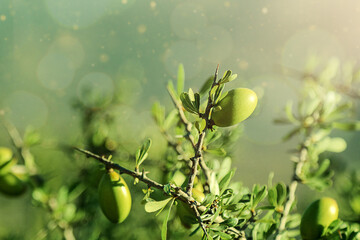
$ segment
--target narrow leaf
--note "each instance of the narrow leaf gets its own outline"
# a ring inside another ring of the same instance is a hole
[[[170,204],[168,212],[165,219],[164,219],[161,232],[161,236],[162,240],[166,240],[167,238],[167,224],[171,211],[172,206],[174,202],[175,198],[172,198],[172,200]]]
[[[262,188],[261,189],[256,195],[253,202],[253,208],[254,208],[266,197],[267,193],[267,191],[265,190],[267,190],[266,186],[262,186],[264,187]]]
[[[136,153],[136,166],[139,167],[146,158],[147,158],[149,149],[150,149],[152,141],[149,137],[138,150]]]
[[[222,195],[228,186],[234,174],[234,170],[232,170],[222,178],[219,184],[219,188],[221,191],[220,190],[220,195]]]
[[[165,116],[165,110],[163,106],[161,106],[159,102],[155,102],[152,107],[152,115],[157,124],[161,127],[163,124]]]
[[[286,199],[287,193],[287,189],[285,184],[281,182],[276,185],[277,195],[277,200],[278,206],[282,206]]]
[[[185,75],[184,68],[183,64],[179,64],[178,68],[177,81],[177,92],[179,96],[184,90]]]
[[[174,86],[172,81],[169,81],[167,87],[167,89],[169,93],[172,97],[172,98],[177,99],[179,98],[176,92],[175,91]]]
[[[200,110],[200,97],[199,93],[195,93],[194,96],[194,105],[198,113]]]
[[[177,115],[178,117],[178,111],[175,109],[173,109],[167,116],[165,119],[164,123],[163,124],[163,129],[166,130],[173,126],[178,120]]]

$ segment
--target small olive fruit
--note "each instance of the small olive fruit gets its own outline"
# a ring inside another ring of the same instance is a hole
[[[185,228],[190,228],[191,226],[191,224],[193,224],[197,223],[197,220],[195,215],[193,211],[188,204],[184,203],[185,202],[180,202],[177,209],[177,212],[183,226],[187,227]],[[201,203],[202,202],[204,201],[205,197],[204,193],[195,188],[193,188],[192,191],[192,195],[195,200]]]
[[[258,99],[256,93],[250,89],[244,88],[238,88],[229,91],[225,97],[216,105],[220,107],[219,111],[215,108],[212,114],[211,118],[214,122],[214,124],[220,127],[226,127],[234,125],[246,119],[252,114],[256,107]]]
[[[104,214],[111,222],[116,223],[120,223],[124,221],[127,217],[131,209],[131,195],[128,187],[126,183],[122,177],[116,172],[113,169],[109,169],[101,178],[99,186],[98,191],[100,206]]]
[[[11,149],[4,147],[0,147],[0,168],[5,165],[12,159],[13,155],[13,154],[11,150]]]
[[[27,173],[25,167],[23,166],[13,166],[10,172],[0,176],[0,192],[1,192],[6,195],[11,196],[19,196],[23,194],[26,190],[27,186],[26,181],[27,177]]]
[[[332,222],[338,218],[338,211],[339,211],[337,203],[334,199],[328,197],[324,197],[311,203],[307,208],[304,213],[301,220],[300,230],[301,234],[303,240],[315,240],[319,239],[324,231]]]

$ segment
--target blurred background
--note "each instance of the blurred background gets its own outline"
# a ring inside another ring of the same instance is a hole
[[[76,145],[82,132],[80,114],[73,106],[74,101],[79,101],[87,107],[93,104],[84,91],[95,88],[100,95],[109,101],[119,95],[123,104],[115,110],[121,116],[115,133],[132,152],[146,136],[153,138],[153,145],[150,155],[155,158],[165,151],[166,144],[151,117],[150,110],[154,101],[158,100],[169,109],[173,106],[166,90],[168,80],[175,80],[179,63],[184,63],[186,77],[185,88],[199,89],[204,81],[214,73],[216,66],[220,63],[220,75],[230,68],[239,77],[226,88],[245,87],[254,89],[260,98],[256,113],[242,124],[243,136],[234,146],[235,150],[234,164],[237,169],[235,177],[249,187],[256,183],[265,184],[271,171],[275,173],[274,180],[288,183],[292,174],[292,165],[289,151],[296,146],[297,138],[285,143],[281,139],[289,131],[288,127],[274,125],[273,120],[283,114],[283,108],[288,100],[297,101],[299,84],[295,77],[284,74],[284,69],[292,69],[301,73],[309,56],[314,55],[325,61],[334,58],[344,61],[357,61],[360,54],[359,40],[360,3],[335,0],[272,1],[206,0],[190,1],[158,0],[154,1],[124,0],[12,0],[0,0],[0,114],[8,118],[22,133],[29,124],[41,132],[43,144],[34,150],[38,164],[51,178],[51,183],[55,188],[61,186],[76,169],[71,159],[56,146],[60,144]],[[9,231],[14,228],[26,229],[26,224],[21,224],[33,219],[35,210],[25,205],[26,199],[9,200],[0,195],[0,233]],[[355,168],[359,167],[358,141],[360,135],[353,133],[341,134],[348,142],[348,148],[342,156],[342,164]],[[0,127],[0,145],[9,146],[10,142],[5,130]],[[306,189],[299,189],[306,195]],[[8,213],[14,217],[7,219]]]

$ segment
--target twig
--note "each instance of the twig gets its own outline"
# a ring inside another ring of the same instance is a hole
[[[196,206],[194,205],[192,205],[192,208],[195,213],[197,219],[205,235],[208,237],[208,234],[206,228],[205,230],[205,226],[202,221],[201,216]]]
[[[172,92],[168,90],[170,96],[179,113],[179,116],[181,121],[185,127],[186,133],[185,138],[189,141],[193,148],[195,154],[195,156],[198,151],[198,147],[192,135],[191,134],[192,124],[188,121],[186,117],[182,106],[177,99],[172,93]],[[201,154],[199,161],[200,165],[205,176],[205,184],[208,188],[210,187],[211,171],[207,166]],[[169,144],[180,154],[181,152],[178,151],[178,145],[174,145],[176,144],[170,142]],[[214,83],[216,82],[216,80],[218,72],[218,67],[220,66],[217,66],[217,67],[214,79]],[[215,84],[210,88],[212,89],[215,85]]]
[[[108,168],[112,168],[117,170],[122,173],[132,176],[134,178],[136,178],[145,183],[149,186],[159,189],[165,192],[164,185],[157,182],[147,177],[144,172],[136,172],[123,167],[111,161],[107,158],[103,156],[100,156],[89,151],[75,147],[74,149],[80,152],[85,154],[87,157],[91,157],[97,160],[103,164]],[[171,195],[176,198],[185,203],[190,205],[198,219],[198,221],[205,234],[207,234],[204,224],[200,217],[199,210],[203,212],[207,207],[200,205],[200,203],[196,201],[193,197],[184,192],[180,187],[172,186],[176,190],[171,192]]]
[[[192,159],[193,163],[189,177],[189,179],[186,190],[188,195],[191,196],[192,194],[192,190],[196,174],[197,174],[197,169],[199,161],[202,159],[202,148],[207,128],[210,124],[209,125],[210,122],[209,117],[212,106],[213,106],[212,101],[211,95],[211,91],[214,87],[216,84],[216,82],[218,74],[219,64],[216,69],[213,82],[211,87],[209,91],[209,94],[207,104],[205,111],[205,112],[202,116],[206,121],[206,128],[200,133],[198,141],[196,144],[194,149],[195,153],[194,157]],[[204,160],[200,162],[204,163]]]
[[[307,159],[308,154],[307,145],[303,144],[300,150],[299,156],[299,160],[296,164],[296,165],[292,181],[289,186],[289,197],[285,205],[283,213],[281,217],[280,223],[279,227],[277,231],[277,235],[276,240],[280,240],[282,232],[285,230],[287,218],[290,212],[292,206],[295,200],[295,196],[297,187],[300,180],[299,177],[301,174],[303,166]],[[305,143],[307,142],[306,140]]]

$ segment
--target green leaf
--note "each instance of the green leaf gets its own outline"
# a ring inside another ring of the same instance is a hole
[[[234,238],[230,235],[226,233],[222,232],[216,232],[220,237],[221,239],[225,239],[225,240],[229,239],[233,239]]]
[[[177,81],[177,92],[179,96],[184,90],[185,75],[184,68],[183,64],[179,64],[178,68]]]
[[[155,102],[152,107],[152,115],[157,124],[161,127],[163,125],[165,117],[165,108],[162,106],[161,106],[159,102]]]
[[[221,161],[221,165],[217,176],[219,180],[223,179],[223,178],[231,169],[232,165],[232,161],[230,157],[226,157]]]
[[[206,149],[205,151],[211,154],[219,156],[226,156],[226,152],[224,148],[220,148],[216,149]]]
[[[199,133],[203,132],[205,130],[206,126],[206,120],[204,119],[199,120],[201,121],[196,121],[195,124],[196,129],[200,132]]]
[[[222,195],[228,186],[230,182],[232,177],[233,177],[235,171],[233,170],[232,170],[222,178],[219,184],[219,188],[221,191],[220,190],[220,195]]]
[[[273,206],[261,206],[256,209],[260,210],[273,210],[276,208]]]
[[[39,144],[41,141],[41,137],[39,132],[37,131],[32,127],[27,127],[25,131],[24,138],[24,144],[29,147]]]
[[[287,189],[286,185],[282,182],[281,182],[276,185],[277,195],[277,204],[278,206],[282,206],[285,202],[287,195]]]
[[[269,203],[273,206],[277,206],[277,194],[276,187],[269,189],[268,194],[268,199]]]
[[[302,128],[301,127],[297,127],[292,130],[281,139],[284,141],[286,141],[290,139],[301,131]]]
[[[194,96],[194,104],[193,104],[195,107],[198,113],[200,110],[200,97],[199,93],[195,93]]]
[[[266,186],[264,186],[259,190],[260,191],[256,193],[253,200],[252,207],[253,208],[254,208],[265,198],[267,194],[267,193],[266,189],[267,190]]]
[[[238,219],[236,218],[230,218],[226,220],[222,223],[230,227],[235,227],[238,223]]]
[[[358,122],[347,123],[341,122],[334,122],[332,123],[332,127],[337,129],[349,131],[359,131],[360,129],[360,121],[356,121]]]
[[[286,105],[285,109],[286,115],[289,121],[294,123],[295,122],[297,121],[293,114],[292,110],[293,108],[293,102],[289,101]]]
[[[146,203],[145,206],[145,211],[149,213],[158,211],[160,210],[159,214],[163,208],[167,205],[169,201],[173,199],[172,197],[171,197],[161,201],[151,201]]]
[[[163,124],[163,129],[166,130],[167,130],[172,126],[178,121],[178,111],[175,109],[173,109],[167,116]]]
[[[136,167],[139,167],[147,157],[148,156],[148,152],[151,146],[152,141],[151,140],[149,137],[137,151],[136,154]]]
[[[219,185],[216,178],[216,174],[217,173],[213,172],[212,171],[210,180],[209,184],[210,188],[210,192],[215,195],[219,195]]]
[[[179,98],[176,92],[175,91],[174,86],[172,81],[169,81],[167,87],[167,89],[169,93],[172,97],[172,98],[177,99]]]
[[[168,212],[165,219],[164,219],[161,232],[161,236],[162,240],[166,240],[167,238],[167,224],[171,211],[172,206],[174,202],[175,198],[172,198],[172,200],[170,204]]]
[[[214,96],[214,104],[218,103],[218,102],[226,96],[228,92],[226,92],[223,96],[222,94],[223,88],[224,90],[224,85],[220,85],[220,86],[216,88]]]
[[[198,114],[198,112],[196,108],[193,104],[192,100],[190,98],[189,94],[185,92],[183,92],[182,94],[181,92],[180,99],[184,108],[189,112],[194,114]]]
[[[219,80],[219,84],[222,84],[230,82],[236,79],[237,78],[237,74],[232,74],[231,70],[227,70],[229,71],[226,71],[222,79]]]
[[[177,170],[174,174],[171,180],[171,181],[175,183],[176,186],[180,186],[185,182],[186,178],[186,176],[179,170]]]
[[[316,172],[315,172],[313,176],[315,177],[319,177],[325,173],[328,169],[330,166],[330,160],[328,159],[324,159],[326,160],[322,161],[319,167]]]
[[[338,137],[334,138],[330,138],[330,140],[329,142],[326,150],[331,152],[335,152],[338,153],[342,152],[346,149],[347,145],[346,141],[342,138]]]

